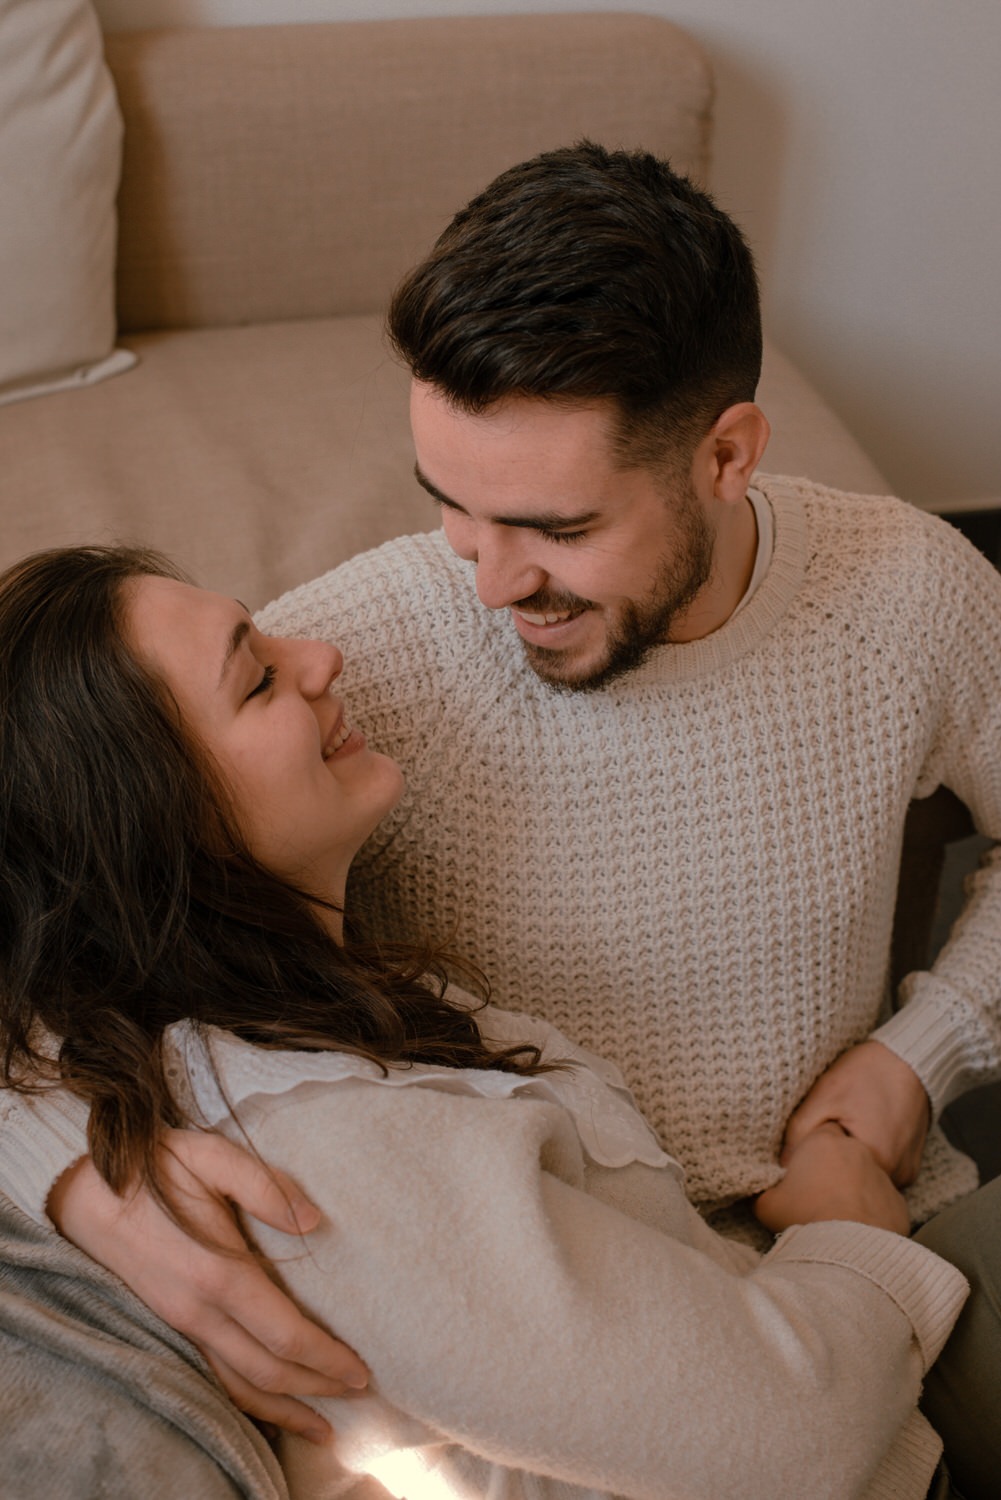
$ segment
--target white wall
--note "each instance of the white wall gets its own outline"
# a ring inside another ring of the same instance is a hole
[[[719,88],[713,189],[749,232],[762,268],[769,329],[844,416],[898,490],[923,504],[1001,495],[1001,93],[1001,7],[996,0],[697,0],[545,0],[323,0],[95,0],[108,29],[169,24],[234,24],[537,10],[630,9],[669,16],[701,39],[715,63]]]

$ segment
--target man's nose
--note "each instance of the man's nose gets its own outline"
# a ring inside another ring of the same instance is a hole
[[[536,593],[545,584],[546,572],[532,557],[529,534],[520,535],[512,528],[510,534],[503,534],[500,527],[479,539],[475,556],[477,593],[484,606],[491,609],[505,608]]]

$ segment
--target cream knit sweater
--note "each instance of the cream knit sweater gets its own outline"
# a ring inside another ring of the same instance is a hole
[[[186,1118],[244,1145],[249,1137],[264,1160],[289,1172],[325,1215],[303,1244],[262,1224],[251,1227],[280,1279],[304,1309],[361,1352],[374,1377],[366,1395],[316,1402],[335,1428],[337,1444],[320,1449],[286,1438],[281,1456],[292,1500],[376,1499],[385,1491],[357,1480],[371,1474],[394,1493],[431,1500],[708,1500],[923,1500],[942,1445],[915,1406],[922,1377],[941,1349],[967,1293],[963,1275],[914,1241],[854,1222],[817,1223],[789,1230],[765,1257],[714,1233],[687,1202],[680,1167],[664,1155],[609,1064],[583,1054],[543,1021],[489,1009],[478,1020],[494,1043],[534,1042],[547,1060],[569,1059],[571,1069],[538,1077],[422,1066],[388,1071],[355,1056],[262,1050],[215,1029],[200,1037],[184,1022],[168,1029],[164,1051],[172,1091]],[[86,1107],[59,1092],[37,1097],[0,1094],[0,1190],[40,1222],[53,1172],[37,1116],[60,1122],[68,1160],[85,1150]]]
[[[712,1233],[686,1201],[679,1167],[664,1156],[607,1065],[582,1055],[543,1022],[489,1010],[480,1023],[493,1041],[532,1040],[548,1059],[571,1057],[573,1070],[537,1078],[417,1066],[383,1076],[374,1064],[342,1055],[263,1052],[222,1032],[209,1033],[214,1068],[207,1067],[203,1043],[183,1024],[167,1034],[174,1089],[187,1115],[242,1141],[231,1106],[264,1159],[290,1172],[328,1215],[303,1246],[260,1225],[259,1243],[301,1305],[361,1351],[373,1374],[370,1393],[318,1404],[338,1434],[333,1449],[287,1439],[281,1456],[293,1500],[329,1500],[350,1490],[356,1474],[373,1474],[394,1493],[424,1500],[681,1500],[804,1500],[922,1500],[941,1445],[915,1406],[921,1377],[943,1344],[967,1290],[960,1273],[918,1244],[885,1231],[849,1223],[815,1224],[788,1231],[765,1259]]]
[[[938,1111],[954,1095],[997,1074],[1001,1065],[1001,869],[984,868],[960,926],[932,972],[906,981],[903,1010],[887,1022],[887,957],[906,804],[945,782],[968,804],[982,833],[1001,837],[1001,578],[950,526],[894,499],[846,496],[806,482],[758,478],[775,516],[775,549],[767,575],[741,612],[705,640],[657,648],[638,670],[596,693],[557,693],[532,675],[507,612],[490,613],[477,602],[472,567],[452,555],[441,533],[396,540],[287,595],[263,611],[259,622],[274,633],[328,636],[344,649],[348,711],[374,744],[399,758],[410,785],[405,801],[364,850],[348,897],[355,911],[386,933],[442,933],[486,971],[498,1004],[544,1015],[578,1041],[618,1062],[665,1146],[684,1163],[691,1195],[708,1211],[774,1183],[785,1120],[814,1080],[844,1049],[874,1033],[916,1068]],[[976,1185],[974,1169],[934,1129],[911,1202],[919,1219]]]

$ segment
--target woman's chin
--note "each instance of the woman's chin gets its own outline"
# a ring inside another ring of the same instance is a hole
[[[366,777],[364,799],[366,804],[356,825],[351,849],[344,862],[344,851],[340,862],[342,869],[350,865],[356,854],[400,803],[404,793],[406,785],[402,771],[393,759],[380,753],[371,753],[370,760],[378,763],[378,768],[373,768],[371,779]]]
[[[372,832],[383,819],[399,805],[406,787],[406,783],[402,770],[395,760],[387,755],[375,752],[373,758],[381,762],[385,773],[385,803],[373,824]]]

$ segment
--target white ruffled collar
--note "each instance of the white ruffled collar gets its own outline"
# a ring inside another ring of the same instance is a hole
[[[616,1168],[637,1162],[654,1167],[669,1167],[682,1177],[682,1167],[662,1150],[654,1133],[638,1110],[616,1066],[579,1047],[543,1020],[488,1007],[476,1013],[483,1038],[502,1047],[523,1041],[539,1047],[545,1061],[565,1061],[574,1065],[564,1070],[530,1077],[502,1072],[417,1064],[391,1069],[386,1075],[370,1060],[344,1053],[274,1050],[257,1047],[220,1028],[205,1028],[200,1032],[189,1022],[174,1023],[165,1033],[167,1076],[178,1105],[190,1117],[210,1129],[253,1098],[284,1093],[301,1083],[316,1081],[333,1085],[346,1080],[362,1080],[390,1088],[422,1087],[494,1099],[517,1095],[556,1103],[570,1114],[587,1157],[598,1166]],[[468,1000],[460,991],[452,991],[458,1000]]]

